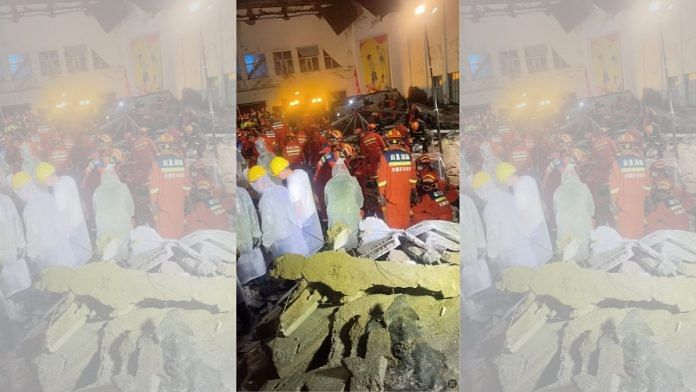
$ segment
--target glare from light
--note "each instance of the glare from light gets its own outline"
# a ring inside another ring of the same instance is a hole
[[[436,7],[432,10],[431,14],[432,12],[433,14],[437,12],[438,8]]]
[[[190,3],[188,9],[190,13],[195,13],[199,11],[201,7],[201,5],[200,1],[194,1]]]
[[[354,102],[354,100],[352,99],[349,100],[349,105],[352,105]]]
[[[416,7],[415,8],[415,15],[420,15],[425,13],[426,9],[426,5],[425,4],[421,4]]]
[[[518,109],[522,109],[527,107],[527,102],[523,102],[516,105],[517,110]]]
[[[317,101],[316,97],[315,99],[314,97],[311,101],[312,103],[316,103]]]
[[[80,100],[79,105],[80,106],[86,106],[91,104],[91,100],[87,99],[83,100]]]
[[[316,102],[321,102],[324,100],[320,97],[318,98],[316,98]]]
[[[58,103],[56,106],[57,109],[62,109],[66,107],[67,105],[67,103],[65,102],[60,102],[62,103]]]
[[[522,97],[527,97],[527,93],[525,92],[526,93],[522,93]]]
[[[299,96],[300,94],[300,92],[299,91],[295,91],[294,94],[295,96]]]
[[[660,1],[654,1],[650,4],[649,8],[651,12],[655,12],[659,11],[662,7],[662,5]]]
[[[67,92],[66,94],[65,92],[61,94],[61,97],[66,97],[67,96]]]
[[[126,104],[122,101],[118,103],[119,108],[120,107],[122,107]]]
[[[580,107],[584,107],[585,106],[585,102],[583,101],[582,100],[579,104]]]
[[[340,117],[340,113],[337,113],[337,117]]]

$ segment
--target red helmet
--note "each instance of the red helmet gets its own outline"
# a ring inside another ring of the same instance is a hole
[[[424,175],[421,179],[422,184],[427,185],[432,185],[436,184],[439,180],[438,176],[436,174],[432,173],[427,173],[429,174]]]
[[[568,134],[560,134],[559,137],[559,143],[567,145],[571,145],[573,141],[572,137]]]
[[[330,130],[328,134],[328,139],[333,142],[341,142],[343,139],[343,133],[339,130]]]
[[[429,155],[422,155],[417,159],[416,163],[419,165],[429,166],[431,164],[432,160]]]
[[[113,141],[112,137],[108,134],[102,134],[97,136],[97,141],[99,145],[103,146],[107,146],[111,145]]]

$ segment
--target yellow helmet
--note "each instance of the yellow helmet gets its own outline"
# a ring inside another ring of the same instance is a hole
[[[492,179],[489,174],[483,171],[480,171],[473,176],[472,183],[472,187],[476,190],[480,189],[481,188],[487,184],[492,181]]]
[[[42,162],[37,165],[36,170],[36,176],[37,180],[41,183],[45,183],[47,179],[51,176],[55,174],[56,168],[51,164],[47,162]]]
[[[284,170],[289,167],[289,161],[286,159],[280,156],[275,156],[270,163],[270,168],[272,172],[273,175],[277,177]]]
[[[499,182],[504,184],[510,177],[516,173],[516,167],[511,164],[507,162],[501,162],[496,168],[496,177]]]
[[[30,174],[24,171],[22,171],[15,174],[12,179],[12,186],[14,190],[18,190],[22,188],[30,182],[32,181],[32,178]]]
[[[267,174],[266,170],[261,166],[258,165],[254,166],[249,169],[247,177],[250,183],[253,183],[257,181],[261,178],[267,175]]]

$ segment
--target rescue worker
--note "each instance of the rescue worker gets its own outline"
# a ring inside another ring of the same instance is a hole
[[[654,207],[647,217],[647,226],[646,235],[658,230],[690,230],[689,225],[690,221],[687,209],[679,198],[675,194],[674,187],[670,181],[666,180],[661,180],[656,184]]]
[[[401,134],[393,129],[386,133],[385,138],[388,147],[380,159],[377,182],[382,202],[382,208],[386,223],[393,229],[406,229],[410,223],[410,207],[411,193],[415,188],[417,182],[415,165],[409,152],[403,147]]]
[[[237,249],[240,254],[245,254],[251,252],[254,248],[258,248],[262,238],[262,234],[257,213],[252,200],[247,190],[237,186],[236,193],[236,212],[235,216],[237,245]]]
[[[74,267],[78,265],[69,243],[68,236],[63,225],[53,196],[40,190],[33,181],[31,175],[27,172],[19,172],[12,177],[12,187],[17,195],[25,204],[22,214],[25,228],[25,237],[27,244],[27,256],[34,266],[34,271],[38,272],[51,266],[61,266]]]
[[[362,129],[355,129],[360,138],[360,143],[359,143],[361,155],[366,156],[368,161],[370,171],[369,176],[373,177],[376,176],[381,156],[386,148],[384,141],[381,136],[376,131],[376,124],[369,124],[367,131],[363,132]]]
[[[132,157],[135,162],[136,172],[136,181],[140,184],[147,184],[151,167],[155,161],[155,157],[157,153],[157,149],[152,139],[149,135],[148,128],[143,127],[139,129],[139,134],[133,139],[132,146]]]
[[[438,188],[439,178],[432,173],[428,173],[421,178],[417,185],[417,194],[418,192],[417,202],[412,208],[413,215],[412,224],[416,224],[426,220],[438,220],[453,221],[453,209],[444,193]]]
[[[590,240],[593,228],[593,217],[595,213],[595,205],[593,196],[588,186],[581,181],[573,165],[569,165],[564,171],[561,184],[554,193],[553,205],[557,231],[556,235],[557,239],[556,244],[565,261],[572,259],[581,261],[587,259],[590,254]]]
[[[193,189],[192,194],[194,201],[194,205],[191,212],[186,217],[186,232],[191,233],[198,230],[223,230],[227,231],[231,230],[228,214],[221,202],[214,194],[214,187],[211,181],[202,177],[196,183]]]
[[[492,282],[489,269],[485,259],[487,242],[486,241],[484,228],[477,208],[473,200],[466,194],[460,195],[460,244],[461,254],[460,252],[461,267],[460,274],[461,294],[465,299],[491,286]]]
[[[538,186],[534,178],[527,176],[518,176],[515,167],[509,163],[505,162],[501,162],[496,169],[496,177],[499,183],[512,189],[512,193],[514,197],[516,209],[519,216],[520,228],[522,232],[529,240],[536,256],[537,267],[547,263],[553,255],[553,250],[540,195]]]
[[[304,155],[302,149],[302,145],[297,141],[295,136],[290,133],[286,137],[286,141],[283,148],[281,155],[289,162],[292,169],[299,169],[304,163]]]
[[[91,239],[88,230],[77,185],[74,179],[68,176],[57,176],[55,167],[49,163],[45,162],[40,162],[36,169],[36,177],[38,182],[51,189],[56,203],[59,216],[67,234],[74,255],[77,263],[81,265],[90,260],[93,254]]]
[[[276,156],[272,151],[268,149],[267,143],[262,138],[258,138],[255,143],[258,154],[256,161],[256,165],[262,166],[266,170],[267,174],[271,172],[270,163]],[[275,178],[270,178],[276,185],[281,185],[280,179]]]
[[[159,151],[155,161],[152,166],[149,179],[151,202],[154,208],[154,217],[158,233],[167,239],[180,239],[184,233],[184,205],[191,189],[188,170],[182,157],[176,152],[175,141],[171,135],[164,133],[158,140],[158,147]]]
[[[21,275],[26,275],[26,263],[23,259],[27,245],[25,240],[24,229],[22,222],[15,205],[11,198],[1,193],[0,194],[0,234],[0,276],[0,297],[7,299],[12,295],[17,292],[27,288],[31,281],[26,282],[26,277]],[[21,280],[25,280],[24,284]]]
[[[472,177],[472,186],[476,195],[485,203],[483,218],[486,230],[487,246],[487,255],[495,264],[500,272],[509,267],[520,266],[535,268],[539,265],[529,239],[523,232],[514,197],[510,194],[501,190],[493,181],[491,175],[481,170]]]
[[[70,159],[69,151],[64,141],[60,139],[56,138],[54,141],[47,158],[49,163],[50,163],[56,168],[56,172],[60,175],[66,175],[71,172],[72,168],[72,163]]]
[[[349,238],[344,248],[352,249],[358,247],[358,232],[361,219],[361,209],[364,203],[364,197],[359,183],[357,179],[351,175],[343,160],[341,158],[332,170],[332,178],[327,182],[324,194],[327,208],[328,222],[328,227],[331,228],[338,223],[346,226],[350,232]]]
[[[129,189],[120,179],[113,165],[108,165],[101,177],[101,185],[95,190],[93,198],[93,208],[95,212],[96,234],[96,243],[101,252],[114,240],[121,241],[120,246],[122,251],[127,244],[133,223],[132,219],[135,213],[135,204],[131,193]]]
[[[271,253],[274,259],[285,254],[296,254],[306,256],[310,254],[303,236],[301,224],[297,220],[290,194],[285,187],[274,184],[263,167],[258,165],[249,169],[248,179],[253,189],[261,195],[259,202],[259,209],[262,233],[262,243]]]
[[[415,145],[418,144],[422,146],[422,153],[428,153],[428,149],[431,143],[432,139],[428,131],[425,123],[421,120],[417,120],[411,122],[409,126],[409,135],[411,139],[411,145]]]
[[[276,157],[271,162],[271,166],[272,174],[277,177],[286,182],[292,204],[295,212],[296,220],[300,223],[305,241],[310,255],[315,253],[323,247],[324,241],[323,233],[314,199],[314,196],[308,174],[302,170],[291,170],[289,161],[282,157]]]
[[[626,239],[641,239],[645,233],[645,204],[651,189],[651,177],[645,161],[640,155],[637,149],[637,141],[631,133],[625,133],[618,138],[619,155],[613,164],[610,176],[610,192],[615,210],[614,214],[618,232]]]

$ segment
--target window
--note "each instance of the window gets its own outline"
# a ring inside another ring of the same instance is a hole
[[[78,45],[76,46],[68,46],[64,48],[65,54],[66,68],[68,73],[87,72],[87,49],[85,45]]]
[[[341,68],[341,65],[337,62],[324,50],[323,52],[324,58],[325,69],[330,69]]]
[[[33,74],[32,70],[31,61],[29,54],[14,54],[8,56],[10,76],[12,80],[21,80],[28,79],[32,78]]]
[[[43,51],[39,53],[40,69],[42,76],[53,76],[61,74],[61,69],[59,55],[57,50],[52,50],[50,51]]]
[[[513,77],[521,74],[521,65],[519,56],[519,52],[516,50],[511,51],[506,51],[500,52],[500,63],[501,71],[502,75]]]
[[[448,77],[449,91],[450,101],[455,103],[459,103],[459,85],[460,73],[458,72],[448,73]]]
[[[300,72],[304,73],[309,72],[319,71],[319,50],[318,46],[310,46],[308,47],[303,47],[297,48],[299,62],[300,68]]]
[[[557,69],[556,70],[569,68],[571,66],[554,50],[552,50],[554,69]]]
[[[93,50],[92,49],[93,64],[93,68],[96,70],[106,69],[110,68],[110,65],[100,56]]]
[[[292,51],[282,51],[280,52],[274,52],[273,54],[275,71],[277,75],[282,76],[286,76],[294,73],[294,68],[292,56]]]
[[[473,81],[474,80],[480,80],[488,78],[492,76],[492,70],[491,66],[490,57],[488,54],[470,54],[468,57],[469,66]]]
[[[528,72],[533,73],[543,72],[548,70],[547,57],[547,49],[546,45],[536,45],[536,46],[525,47],[525,55],[527,64]]]
[[[268,70],[266,61],[265,54],[245,54],[244,57],[245,68],[247,76],[249,80],[256,79],[268,76]]]

